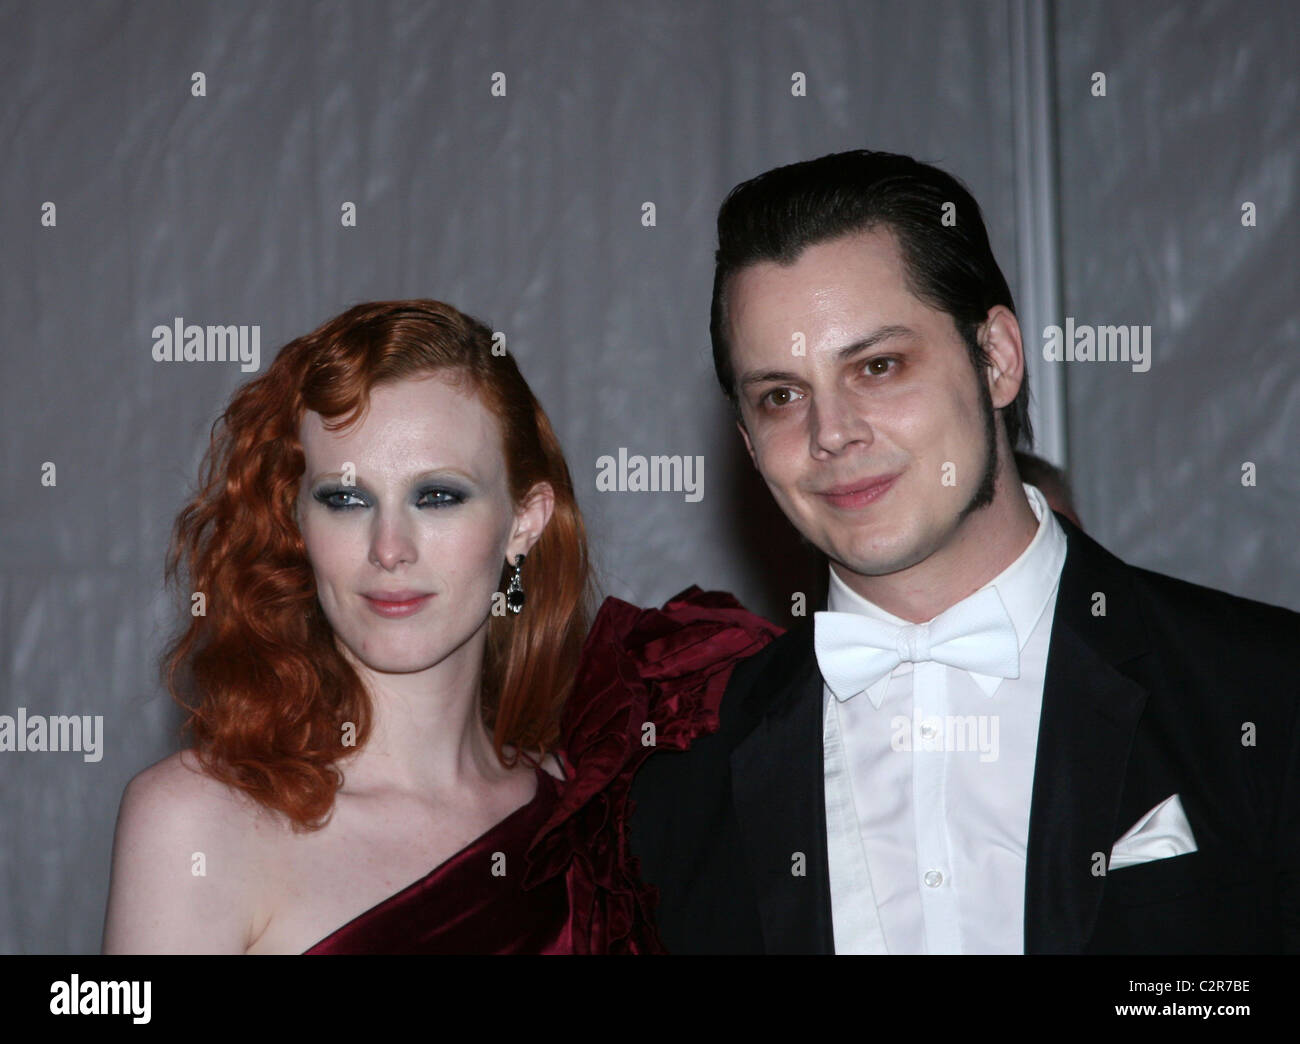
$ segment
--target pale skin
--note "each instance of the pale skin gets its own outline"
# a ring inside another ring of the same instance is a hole
[[[322,606],[340,645],[370,693],[374,712],[372,734],[359,751],[338,764],[345,776],[327,825],[313,833],[293,833],[286,821],[200,771],[190,751],[174,755],[136,775],[126,789],[119,814],[103,948],[105,953],[300,953],[358,915],[419,879],[535,797],[536,770],[523,761],[509,769],[497,759],[482,719],[480,681],[488,620],[502,565],[531,550],[552,515],[555,494],[541,482],[517,505],[510,498],[498,424],[477,396],[441,374],[375,387],[366,416],[353,428],[329,432],[318,414],[308,413],[299,432],[307,464],[296,509]],[[430,595],[413,615],[393,619],[379,614],[366,596],[395,592]],[[562,779],[560,766],[549,756],[542,767]],[[355,486],[342,483],[348,462],[355,467]],[[202,852],[204,875],[191,872]]]
[[[809,541],[826,553],[836,574],[855,592],[894,615],[917,624],[928,621],[988,583],[1026,549],[1038,526],[1020,483],[1001,419],[996,424],[997,455],[992,503],[970,509],[989,459],[978,381],[984,381],[994,410],[1012,403],[1026,373],[1020,330],[1014,315],[1002,305],[991,308],[977,335],[989,355],[989,366],[978,378],[951,317],[916,297],[907,287],[897,242],[888,230],[871,230],[808,247],[790,267],[766,261],[738,271],[727,289],[729,340],[741,415],[739,428],[752,459],[784,513]],[[872,479],[894,476],[893,484],[873,501],[854,493]],[[804,354],[798,354],[795,334],[803,334]]]

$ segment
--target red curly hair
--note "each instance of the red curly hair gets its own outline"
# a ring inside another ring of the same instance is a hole
[[[188,712],[184,727],[206,772],[288,817],[295,830],[319,829],[327,819],[343,777],[335,762],[363,746],[371,728],[371,701],[358,675],[339,650],[317,598],[314,577],[293,512],[306,462],[297,433],[305,411],[314,411],[341,428],[362,416],[375,385],[442,372],[454,374],[479,395],[500,426],[511,496],[518,505],[536,482],[548,482],[556,493],[553,516],[522,566],[528,606],[518,617],[490,617],[480,697],[497,756],[509,765],[525,750],[550,751],[557,740],[559,714],[572,685],[590,614],[590,576],[585,532],[567,466],[552,427],[509,354],[496,352],[489,328],[448,305],[430,300],[361,303],[284,347],[264,374],[240,388],[213,427],[196,494],[177,517],[166,567],[166,578],[191,592],[203,592],[206,606],[165,649],[162,664],[165,687]],[[342,729],[349,722],[355,726],[355,746],[342,746]]]

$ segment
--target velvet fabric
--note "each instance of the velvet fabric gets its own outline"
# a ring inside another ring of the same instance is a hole
[[[345,924],[307,950],[307,954],[562,954],[572,951],[565,882],[555,877],[525,891],[521,880],[526,848],[556,806],[562,782],[537,768],[538,787],[535,797],[420,879]],[[494,866],[501,867],[499,852],[504,855],[505,874],[493,875]]]
[[[612,597],[603,603],[586,640],[574,689],[562,715],[559,757],[567,778],[561,782],[539,768],[537,796],[418,881],[355,918],[305,952],[312,954],[372,953],[641,954],[665,952],[652,919],[658,892],[642,883],[629,846],[630,787],[636,771],[654,752],[686,750],[696,738],[717,731],[719,706],[733,667],[781,634],[781,629],[744,610],[730,595],[690,587],[658,609],[642,609]],[[496,852],[505,853],[507,874],[493,877],[490,866]]]

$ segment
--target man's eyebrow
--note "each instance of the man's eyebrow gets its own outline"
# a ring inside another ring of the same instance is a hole
[[[783,382],[796,383],[801,379],[796,375],[788,371],[766,370],[751,371],[742,376],[739,382],[741,388],[771,382]]]
[[[861,351],[872,347],[885,340],[898,337],[913,336],[916,332],[909,327],[899,324],[890,324],[881,327],[865,337],[848,345],[835,350],[835,355],[838,360],[843,360]]]
[[[899,324],[889,324],[850,344],[834,350],[836,359],[841,361],[891,338],[916,335],[912,328]],[[797,382],[802,379],[792,372],[775,370],[757,370],[748,372],[741,377],[738,383],[742,387],[772,382]]]

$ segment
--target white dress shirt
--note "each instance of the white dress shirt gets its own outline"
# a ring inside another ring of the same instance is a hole
[[[1031,795],[1048,646],[1066,547],[1064,532],[1036,487],[1022,484],[1039,524],[1035,537],[1021,555],[985,587],[994,587],[1013,623],[1020,648],[1019,677],[1002,679],[928,661],[904,662],[870,688],[843,702],[824,687],[824,766],[829,872],[836,953],[1023,954],[1025,868]],[[896,625],[909,624],[851,591],[831,570],[828,610],[862,613]]]

